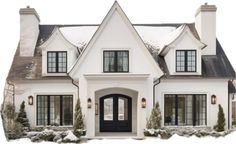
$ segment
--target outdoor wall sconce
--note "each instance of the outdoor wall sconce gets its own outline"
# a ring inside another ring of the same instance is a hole
[[[212,95],[211,98],[211,104],[216,104],[216,95]]]
[[[142,108],[146,108],[146,100],[147,99],[143,98],[141,100],[141,106]]]
[[[33,105],[33,96],[29,96],[28,99],[28,105]]]
[[[91,108],[92,106],[92,102],[91,98],[88,98],[87,103],[88,108]]]

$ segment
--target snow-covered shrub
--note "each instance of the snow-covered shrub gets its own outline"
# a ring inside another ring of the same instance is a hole
[[[68,131],[67,134],[67,136],[63,138],[62,142],[78,142],[79,140],[79,138],[74,135],[72,131]]]
[[[147,136],[155,136],[153,137],[161,136],[159,137],[163,139],[167,139],[169,138],[173,135],[176,134],[180,136],[189,137],[194,135],[198,137],[204,137],[209,136],[216,137],[225,136],[233,131],[231,130],[222,132],[218,132],[210,128],[206,128],[188,127],[177,127],[173,128],[169,128],[153,129],[145,129],[144,131],[144,135]]]
[[[8,139],[17,139],[22,137],[24,133],[23,130],[23,126],[18,122],[14,121],[14,122],[8,125],[7,128],[6,132],[7,134]]]
[[[10,103],[6,103],[5,106],[4,105],[2,112],[3,110],[2,116],[3,120],[3,124],[6,136],[9,139],[15,139],[19,138],[23,136],[23,128],[21,124],[16,121],[15,120],[16,115],[15,110],[15,109],[14,105]]]
[[[22,124],[23,127],[27,129],[25,130],[29,130],[30,124],[29,126],[29,121],[27,117],[27,115],[25,111],[25,102],[23,101],[20,106],[20,111],[17,116],[16,121]]]
[[[161,125],[161,112],[159,107],[159,103],[157,102],[152,110],[150,117],[148,120],[146,125],[147,129],[159,129]]]
[[[225,124],[225,117],[222,106],[219,104],[218,106],[219,110],[218,108],[219,112],[218,110],[218,116],[217,123],[214,127],[214,128],[217,132],[221,132],[225,130],[224,128]]]

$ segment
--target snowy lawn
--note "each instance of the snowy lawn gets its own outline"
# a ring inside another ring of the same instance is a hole
[[[220,144],[235,143],[236,139],[236,132],[234,132],[224,137],[215,138],[213,137],[207,137],[199,138],[195,136],[189,137],[189,138],[176,135],[176,134],[171,137],[170,139],[166,140],[165,140],[158,138],[149,137],[143,140],[127,139],[111,139],[89,140],[86,142],[82,142],[82,144],[179,144],[184,142],[186,144]],[[18,140],[10,141],[11,144],[29,144],[31,143],[29,139],[22,139]],[[54,142],[40,142],[43,144],[51,144]]]

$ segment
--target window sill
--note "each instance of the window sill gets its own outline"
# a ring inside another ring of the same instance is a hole
[[[175,72],[171,75],[201,75],[201,73],[197,72]]]
[[[44,73],[43,76],[67,76],[67,73]]]

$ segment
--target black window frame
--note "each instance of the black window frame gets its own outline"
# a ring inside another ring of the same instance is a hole
[[[176,50],[175,57],[175,64],[176,72],[196,72],[197,70],[197,51],[195,50]],[[190,51],[194,51],[195,53],[195,71],[192,71],[188,70],[188,61],[189,63],[188,58],[188,52]],[[178,65],[177,64],[177,52],[181,52],[180,51],[184,52],[184,71],[182,71],[177,69]]]
[[[103,53],[103,72],[106,73],[128,73],[129,71],[129,50],[104,50]],[[128,64],[127,67],[127,71],[118,71],[118,55],[117,57],[118,53],[117,55],[118,52],[127,52],[127,58],[128,62],[127,60]],[[112,71],[108,70],[109,71],[105,71],[105,52],[114,52],[114,69],[116,70]]]
[[[74,121],[74,117],[73,104],[73,95],[37,95],[36,98],[37,99],[36,104],[36,125],[39,126],[49,126],[51,125],[50,120],[51,120],[50,117],[50,97],[54,97],[56,96],[60,97],[60,125],[58,126],[69,126],[73,125]],[[72,124],[70,125],[63,125],[63,111],[64,111],[63,107],[64,109],[63,105],[64,107],[63,103],[63,99],[64,97],[68,97],[68,96],[72,98],[71,103],[72,103],[71,107],[72,105],[72,116],[71,121],[72,119]],[[41,125],[43,124],[39,124],[39,119],[38,114],[39,116],[39,109],[38,111],[39,105],[38,104],[39,97],[45,97],[47,101],[45,102],[47,103],[46,108],[47,106],[47,112],[43,115],[47,115],[47,119],[45,118],[47,124]]]
[[[204,96],[205,108],[205,125],[207,125],[207,94],[166,94],[164,96],[164,125],[167,126],[179,126],[178,123],[178,97],[179,95],[183,96],[184,95],[184,96],[191,95],[192,97],[192,125],[180,125],[183,126],[202,126],[198,124],[197,123],[197,114],[196,110],[197,98],[199,95],[202,96]],[[165,121],[166,119],[165,114],[166,116],[165,111],[165,99],[166,95],[167,97],[169,96],[173,96],[175,105],[174,106],[175,110],[174,117],[175,124],[173,125],[167,125]]]
[[[67,65],[68,61],[67,56],[67,51],[47,51],[47,73],[67,73]],[[66,65],[65,70],[66,68],[65,72],[59,72],[59,53],[65,53],[66,55]],[[56,69],[55,67],[56,71],[54,72],[50,72],[49,69],[49,53],[55,53],[56,55],[56,63],[55,61],[56,65]]]

